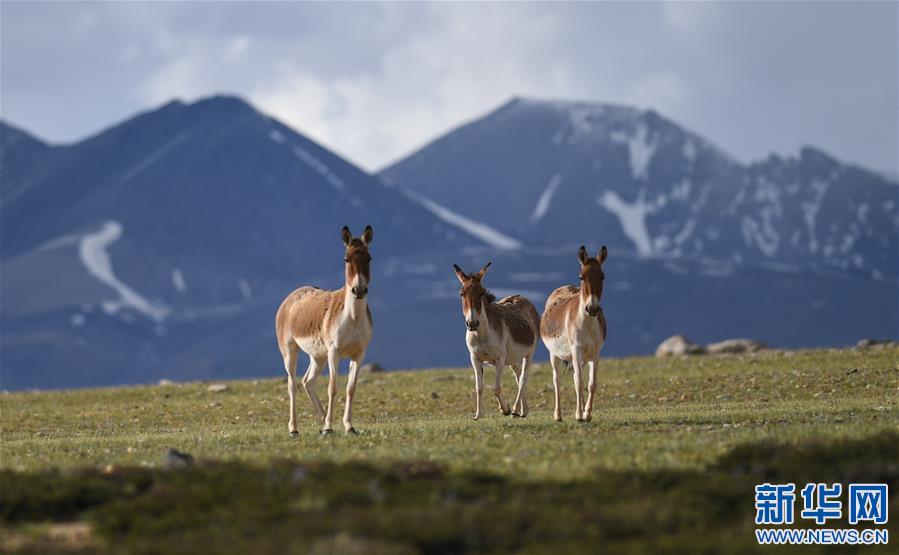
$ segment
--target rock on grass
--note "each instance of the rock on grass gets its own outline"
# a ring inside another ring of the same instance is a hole
[[[692,354],[700,354],[704,352],[703,347],[691,341],[683,335],[675,335],[662,342],[657,348],[655,352],[656,357],[677,356]]]
[[[192,455],[181,452],[173,448],[169,448],[165,453],[164,458],[164,466],[171,469],[176,468],[182,468],[193,465],[194,459]]]

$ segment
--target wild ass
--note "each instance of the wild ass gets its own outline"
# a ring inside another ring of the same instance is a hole
[[[301,349],[310,356],[310,362],[302,383],[319,421],[323,426],[322,435],[332,433],[332,418],[337,390],[337,376],[340,358],[350,358],[350,366],[343,423],[346,433],[356,434],[352,424],[352,403],[356,388],[357,375],[372,335],[372,318],[366,299],[370,277],[370,256],[368,249],[373,237],[372,226],[367,226],[360,238],[354,238],[347,227],[342,228],[342,239],[345,246],[345,284],[340,290],[328,291],[309,286],[297,288],[283,301],[276,315],[276,331],[278,343],[288,375],[288,388],[290,403],[289,432],[295,438],[298,434],[296,420],[296,367],[298,351]],[[315,379],[327,361],[329,372],[328,405],[325,413],[315,390]]]
[[[528,411],[525,393],[529,367],[537,344],[539,325],[539,315],[533,304],[524,297],[517,295],[508,296],[498,301],[482,286],[482,279],[489,266],[489,262],[476,273],[468,275],[458,266],[454,265],[455,273],[462,286],[460,292],[467,331],[466,340],[475,377],[476,397],[476,411],[473,418],[477,420],[482,416],[483,363],[493,364],[496,369],[494,393],[502,413],[525,417]],[[512,367],[518,389],[515,403],[511,409],[503,400],[501,394],[501,374],[507,363]]]
[[[596,257],[589,257],[583,245],[577,253],[581,268],[579,273],[580,287],[564,286],[557,289],[548,297],[541,321],[541,337],[550,353],[555,395],[554,419],[561,422],[559,383],[559,371],[562,361],[569,361],[573,368],[577,421],[591,421],[596,385],[596,373],[599,356],[606,337],[606,323],[600,304],[604,278],[602,266],[607,256],[607,248],[603,245]],[[585,406],[582,402],[582,389],[581,372],[585,362],[589,363],[589,392]]]

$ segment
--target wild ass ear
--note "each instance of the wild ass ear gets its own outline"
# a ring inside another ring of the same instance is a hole
[[[456,276],[461,283],[464,284],[468,281],[468,277],[462,269],[457,265],[453,263],[453,266]]]
[[[485,274],[488,268],[491,266],[492,262],[488,262],[487,264],[478,271],[475,277],[479,280],[481,280]]]
[[[601,265],[606,259],[608,254],[608,253],[607,249],[605,245],[603,245],[600,250],[597,256],[598,259]]]
[[[343,243],[348,247],[352,239],[352,235],[348,227],[344,226],[341,231],[341,235]]]
[[[581,265],[583,265],[587,262],[588,256],[586,249],[583,245],[579,247],[578,254],[578,259]]]
[[[371,226],[367,225],[363,233],[362,237],[363,243],[367,246],[372,242],[373,236],[373,231]]]

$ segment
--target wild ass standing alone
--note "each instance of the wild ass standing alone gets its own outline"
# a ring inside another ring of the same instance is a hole
[[[352,424],[352,403],[356,387],[357,374],[372,336],[372,321],[366,298],[370,276],[370,255],[367,249],[373,238],[372,226],[367,226],[361,238],[354,238],[347,227],[342,228],[342,240],[346,247],[345,260],[345,286],[332,292],[308,286],[298,288],[283,301],[276,315],[276,330],[278,343],[288,375],[288,388],[290,403],[289,432],[295,438],[298,434],[296,420],[296,365],[298,352],[301,348],[311,359],[302,383],[318,419],[323,424],[322,435],[332,433],[332,416],[337,390],[337,375],[340,358],[350,357],[350,366],[343,423],[347,434],[356,434]],[[326,414],[315,392],[315,378],[326,362],[329,369],[328,405]]]
[[[514,416],[526,417],[528,411],[525,394],[529,366],[536,348],[539,328],[539,315],[533,304],[522,296],[512,295],[495,302],[495,297],[484,288],[481,282],[490,262],[476,273],[467,276],[458,265],[454,265],[455,273],[462,286],[460,292],[467,330],[466,339],[474,372],[477,398],[474,419],[479,419],[482,413],[481,406],[483,387],[483,363],[493,364],[496,369],[494,393],[504,416],[510,414],[510,408],[501,398],[501,374],[507,363],[511,365],[518,387],[516,400],[512,408]]]
[[[604,276],[602,265],[607,256],[607,248],[603,245],[596,257],[589,257],[585,248],[581,246],[578,252],[578,258],[581,265],[579,276],[581,283],[580,287],[564,286],[557,289],[548,297],[541,321],[540,334],[550,354],[555,394],[554,419],[561,422],[558,370],[562,361],[568,361],[572,363],[576,398],[576,421],[590,421],[596,387],[596,371],[600,352],[606,337],[606,322],[600,305]],[[590,363],[588,394],[586,405],[582,404],[581,371],[585,361]]]

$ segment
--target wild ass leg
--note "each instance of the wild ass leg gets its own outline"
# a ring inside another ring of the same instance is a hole
[[[521,364],[510,364],[510,368],[512,369],[515,380],[516,392],[519,386],[520,380]],[[516,398],[516,403],[512,407],[512,416],[517,417],[521,415],[524,410],[520,405]]]
[[[598,359],[593,359],[589,361],[589,372],[588,393],[587,400],[583,415],[583,420],[587,422],[591,421],[595,393],[597,385],[596,382],[596,372],[598,363]]]
[[[512,416],[518,416],[527,415],[528,411],[528,403],[522,395],[520,404],[516,398],[515,404],[512,407]],[[515,389],[518,390],[518,386],[521,382],[521,364],[510,364],[509,367],[512,368],[512,372],[515,376]]]
[[[501,393],[502,389],[501,382],[502,373],[505,367],[505,361],[501,358],[497,358],[495,366],[496,370],[494,392],[496,398],[503,415],[509,415],[511,411],[510,407],[502,400]]]
[[[349,369],[349,374],[346,392],[345,410],[343,420],[344,427],[347,434],[358,434],[352,425],[352,404],[356,388],[357,375],[362,362],[364,359],[365,352],[364,351],[356,357],[351,359]]]
[[[554,412],[554,417],[555,421],[561,421],[562,419],[560,407],[560,396],[559,373],[559,367],[562,363],[561,359],[551,354],[552,378],[553,378],[554,394],[555,405]]]
[[[288,376],[288,388],[290,412],[289,417],[289,434],[294,437],[298,436],[297,425],[297,418],[296,395],[297,391],[296,376],[296,366],[297,360],[298,346],[292,342],[281,351],[284,355],[284,363]]]
[[[339,367],[339,358],[336,350],[331,350],[328,354],[329,377],[328,392],[328,403],[325,418],[324,426],[322,430],[322,435],[333,433],[332,424],[333,411],[336,403],[337,385],[337,375]]]
[[[520,410],[516,416],[527,417],[527,407],[525,399],[525,389],[528,377],[528,373],[530,362],[529,357],[523,357],[521,364],[521,373],[518,381],[518,391],[515,405],[516,411]]]
[[[582,375],[583,359],[578,349],[573,349],[572,358],[573,373],[576,401],[576,419],[579,423],[583,421],[583,402],[582,379]]]
[[[306,373],[302,380],[303,387],[312,405],[317,421],[320,426],[324,424],[324,411],[315,389],[315,382],[319,371],[324,367],[326,358],[318,359],[310,356],[310,363]]]
[[[478,420],[482,416],[482,411],[481,404],[482,406],[483,383],[483,366],[480,360],[478,360],[472,353],[471,358],[471,362],[474,372],[476,395],[476,411],[473,418],[474,420]]]

